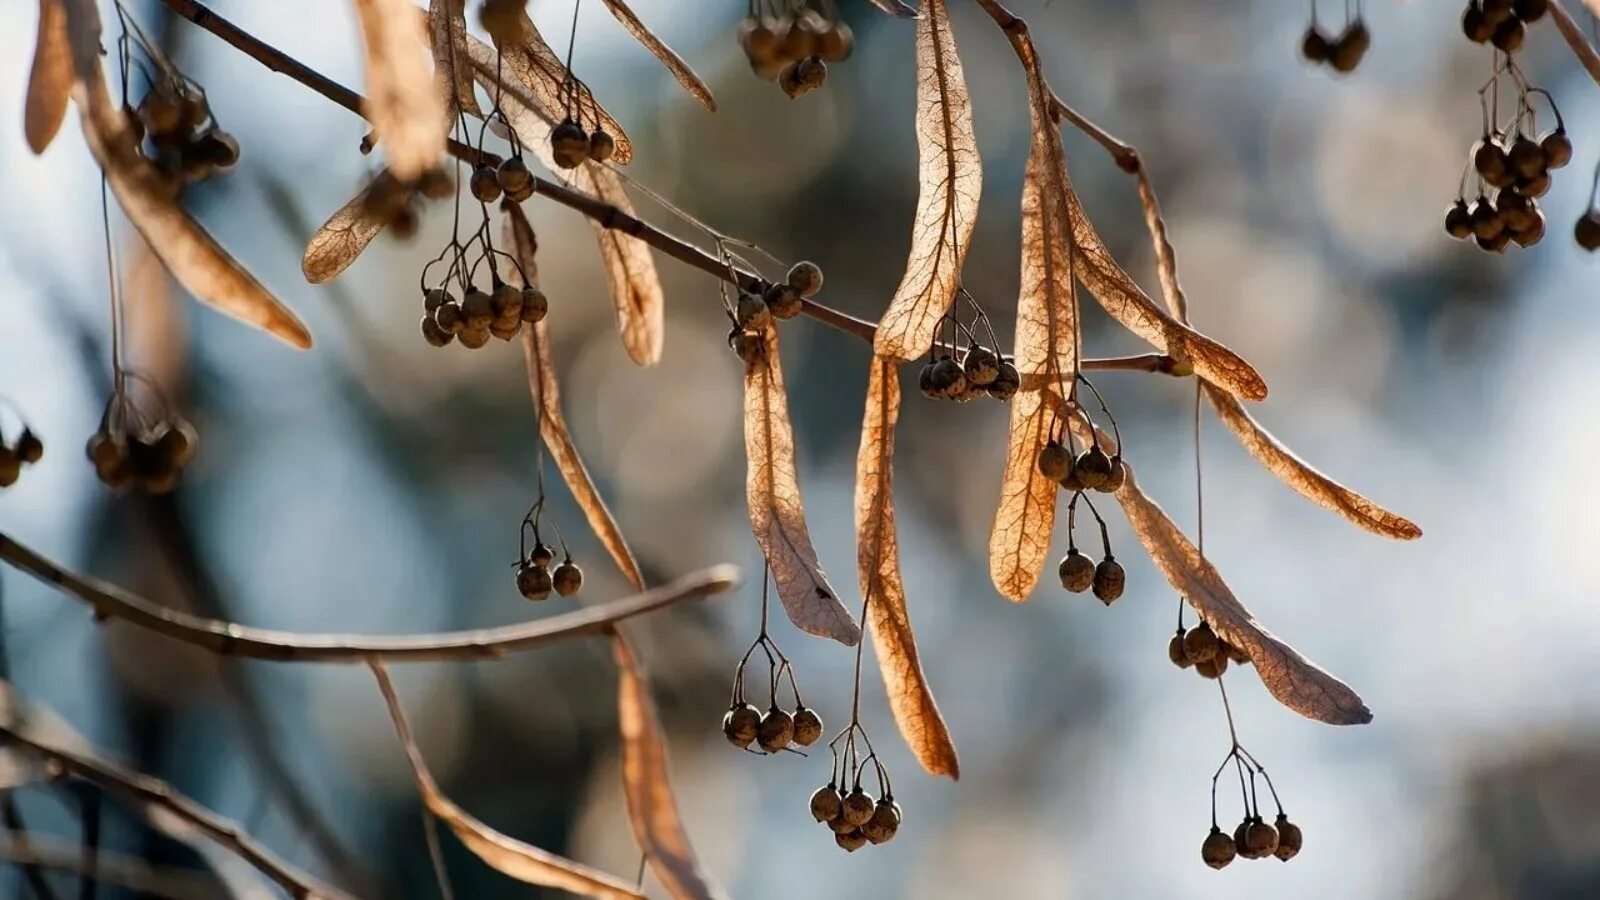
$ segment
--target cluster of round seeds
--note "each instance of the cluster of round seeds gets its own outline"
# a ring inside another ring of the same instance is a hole
[[[44,445],[40,438],[28,427],[24,425],[14,445],[7,442],[0,433],[0,488],[7,488],[16,483],[24,466],[30,466],[36,463],[43,457]]]
[[[1245,816],[1231,836],[1214,824],[1202,845],[1202,860],[1212,869],[1223,869],[1236,858],[1259,859],[1274,857],[1285,862],[1297,856],[1302,846],[1302,831],[1280,811],[1274,824],[1267,824],[1260,815]]]
[[[775,80],[789,97],[794,98],[818,88],[826,81],[828,62],[840,62],[848,58],[853,49],[853,33],[848,25],[809,6],[806,1],[785,0],[783,9],[776,14],[751,15],[742,21],[738,30],[738,40],[756,74],[767,81]],[[831,2],[825,9],[834,13]]]
[[[1000,355],[982,344],[972,343],[962,348],[953,349],[946,345],[937,345],[919,373],[919,389],[929,399],[948,399],[964,403],[981,396],[989,396],[1004,402],[1014,396],[1020,386],[1020,375],[1011,357]]]
[[[894,839],[902,820],[902,810],[889,792],[876,800],[857,780],[848,793],[841,792],[836,781],[832,780],[812,793],[809,802],[809,810],[814,820],[827,826],[834,834],[836,844],[849,853],[869,844],[882,844]]]
[[[99,428],[87,443],[86,452],[102,484],[119,491],[133,485],[151,494],[164,494],[175,488],[182,471],[192,459],[197,449],[197,433],[187,420],[177,417],[148,424],[134,421],[136,417],[123,415],[107,415]]]
[[[774,701],[765,713],[741,698],[737,698],[723,717],[722,726],[723,734],[730,744],[741,749],[749,749],[752,742],[767,754],[776,754],[792,746],[809,747],[822,735],[823,722],[815,711],[800,704],[791,712],[783,710]]]
[[[1315,5],[1312,7],[1312,19],[1301,40],[1301,55],[1309,62],[1326,65],[1339,74],[1354,72],[1371,46],[1370,32],[1359,12],[1345,26],[1337,36],[1332,36],[1321,28],[1315,17]]]
[[[229,169],[237,163],[240,152],[238,141],[218,125],[208,102],[203,88],[174,72],[155,83],[135,108],[124,109],[128,121],[140,143],[141,152],[169,176],[188,182],[202,181],[218,171]]]
[[[1085,495],[1085,488],[1076,488],[1069,504],[1069,548],[1058,567],[1058,574],[1063,587],[1070,592],[1079,593],[1089,590],[1107,607],[1121,597],[1125,590],[1126,578],[1124,569],[1111,552],[1108,533],[1104,522]],[[1102,540],[1103,556],[1098,563],[1076,547],[1076,507],[1080,499],[1088,506],[1099,524]],[[1041,464],[1046,455],[1041,452]]]
[[[1194,668],[1196,673],[1207,679],[1216,679],[1224,673],[1230,662],[1246,666],[1251,662],[1248,654],[1241,648],[1231,644],[1216,634],[1208,623],[1202,621],[1198,626],[1187,630],[1180,625],[1169,643],[1169,660],[1180,669]]]
[[[784,281],[770,283],[760,295],[741,289],[731,311],[736,331],[759,335],[774,319],[787,320],[799,315],[803,307],[803,299],[817,294],[823,286],[823,272],[816,264],[808,261],[800,261],[790,268]]]
[[[1471,238],[1486,252],[1502,252],[1511,242],[1525,248],[1538,242],[1545,234],[1545,218],[1537,200],[1550,190],[1553,170],[1566,166],[1572,156],[1572,145],[1563,128],[1559,126],[1536,140],[1518,129],[1509,135],[1501,132],[1486,133],[1472,149],[1472,165],[1480,183],[1479,195],[1470,205],[1461,195],[1446,212],[1445,229],[1453,237],[1463,240]]]
[[[1526,38],[1526,26],[1540,20],[1548,10],[1549,0],[1469,0],[1461,19],[1462,30],[1468,39],[1479,44],[1489,43],[1505,53],[1513,53],[1519,50]]]
[[[436,348],[446,346],[458,337],[462,345],[472,350],[485,346],[491,336],[509,341],[518,335],[523,325],[540,322],[548,312],[548,299],[537,287],[518,288],[495,278],[492,293],[473,287],[468,289],[460,301],[444,286],[423,291],[424,314],[419,325],[425,340]]]
[[[587,132],[579,121],[569,116],[553,129],[550,135],[550,141],[553,159],[560,168],[574,169],[587,160],[602,162],[609,160],[615,152],[615,138],[598,126],[591,132]]]
[[[581,590],[583,579],[582,569],[573,561],[570,553],[565,553],[561,563],[551,567],[555,554],[551,547],[536,540],[533,548],[522,557],[516,568],[516,584],[518,592],[529,601],[541,601],[547,598],[552,591],[563,597],[571,596]]]

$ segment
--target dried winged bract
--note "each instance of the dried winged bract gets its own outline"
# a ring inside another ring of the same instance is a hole
[[[595,486],[572,440],[560,406],[560,397],[547,318],[536,323],[523,334],[523,345],[530,389],[535,404],[540,434],[552,457],[593,531],[631,584],[638,590],[645,589],[642,572],[618,525]],[[534,232],[519,206],[505,203],[505,244],[532,283],[537,283]],[[515,267],[508,267],[506,279],[513,284],[521,282]]]
[[[953,742],[922,669],[906,605],[905,589],[900,570],[892,485],[892,463],[900,397],[897,372],[893,360],[876,356],[872,359],[858,456],[855,507],[859,585],[864,597],[870,598],[866,605],[868,622],[891,710],[901,733],[918,760],[930,774],[959,778],[959,762]]]
[[[944,0],[926,0],[917,27],[917,106],[916,129],[919,151],[919,195],[905,274],[877,328],[874,353],[900,360],[913,359],[925,353],[932,342],[936,325],[953,301],[976,219],[982,188],[982,165],[973,128],[971,103]]]
[[[454,119],[457,110],[479,118],[482,114],[475,89],[475,84],[467,51],[467,27],[464,13],[466,0],[430,0],[428,11],[428,25],[437,81],[446,103],[447,120]]]
[[[1152,183],[1145,169],[1141,164],[1133,173],[1147,229],[1150,233],[1163,295],[1169,310],[1178,321],[1187,324],[1189,320],[1187,298],[1177,278],[1176,259],[1175,251],[1168,237],[1167,230]]]
[[[1115,493],[1132,527],[1150,557],[1176,591],[1186,598],[1221,639],[1245,651],[1268,690],[1285,706],[1309,718],[1331,724],[1361,724],[1371,721],[1371,712],[1353,690],[1262,627],[1226,586],[1213,566],[1181,532],[1160,507],[1138,487],[1132,467],[1126,465],[1125,484]]]
[[[1056,496],[1060,485],[1039,472],[1037,461],[1039,452],[1050,438],[1050,424],[1055,414],[1051,407],[1062,402],[1052,387],[1046,386],[1039,390],[1019,392],[1012,400],[1009,439],[1000,497],[989,541],[989,559],[991,579],[999,593],[1014,601],[1025,601],[1036,584],[1048,553],[1056,515]]]
[[[622,775],[632,829],[636,839],[657,876],[672,897],[687,900],[714,900],[728,896],[701,866],[684,828],[670,781],[670,767],[662,729],[644,673],[628,642],[620,634],[613,642],[613,656],[619,671],[618,712],[622,751]]]
[[[709,111],[716,111],[716,102],[709,87],[676,52],[649,29],[623,0],[601,0],[611,13],[636,40],[660,60],[687,92],[702,106]]]
[[[767,324],[760,349],[745,366],[744,411],[745,446],[748,462],[746,487],[749,514],[754,536],[769,563],[781,600],[790,619],[803,631],[853,645],[860,639],[860,629],[839,600],[821,568],[808,531],[796,471],[794,441],[779,357],[776,327]]]
[[[623,165],[631,161],[633,153],[631,142],[619,122],[600,105],[587,86],[575,80],[559,56],[549,46],[524,12],[521,21],[524,40],[520,46],[500,47],[504,66],[528,91],[526,99],[543,118],[559,122],[568,114],[565,98],[572,96],[572,112],[583,117],[585,125],[602,128],[614,139],[615,147],[611,161]],[[494,96],[493,67],[489,71],[488,91]]]
[[[426,808],[447,825],[468,850],[494,869],[525,883],[554,888],[593,898],[643,898],[643,894],[623,881],[523,842],[495,830],[463,810],[441,792],[427,768],[408,725],[400,701],[384,666],[375,660],[369,662],[406,755]]]
[[[1549,12],[1561,35],[1585,69],[1597,83],[1600,83],[1600,55],[1586,37],[1582,28],[1558,0],[1549,0]],[[1583,0],[1591,13],[1600,17],[1600,4],[1593,0]]]
[[[1353,523],[1381,536],[1404,540],[1419,538],[1422,533],[1418,526],[1326,476],[1297,456],[1251,417],[1237,398],[1209,383],[1202,384],[1219,417],[1250,454],[1278,478],[1306,498],[1342,516]]]
[[[126,215],[174,277],[196,298],[304,350],[311,346],[311,336],[297,316],[261,285],[198,224],[178,206],[169,182],[139,151],[137,139],[122,112],[110,96],[99,64],[100,32],[99,14],[92,0],[67,0],[67,21],[75,75],[73,96],[81,112],[86,140]]]
[[[366,248],[383,229],[384,223],[369,212],[368,197],[375,191],[387,190],[395,178],[386,169],[332,215],[310,238],[302,257],[302,271],[308,282],[315,284],[326,283],[341,274]]]
[[[39,0],[39,13],[35,51],[30,73],[25,103],[25,135],[31,151],[38,155],[46,149],[63,122],[73,83],[73,65],[67,32],[65,11],[60,0]]]
[[[428,44],[421,20],[410,0],[354,0],[363,36],[368,94],[363,111],[386,152],[388,168],[401,180],[410,182],[438,164],[443,154],[447,119],[423,50]]]

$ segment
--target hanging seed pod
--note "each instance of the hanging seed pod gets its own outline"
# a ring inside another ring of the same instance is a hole
[[[1472,222],[1475,234],[1482,241],[1493,239],[1504,230],[1504,222],[1494,205],[1486,198],[1480,195],[1479,199],[1474,203],[1471,209]]]
[[[1214,825],[1202,844],[1202,858],[1206,865],[1216,870],[1224,868],[1232,862],[1237,855],[1237,847],[1234,838],[1223,832]]]
[[[475,167],[469,180],[470,191],[476,199],[485,204],[492,203],[498,200],[502,192],[502,186],[497,173],[495,169],[487,165],[480,164]]]
[[[1047,478],[1058,481],[1066,476],[1069,470],[1073,465],[1073,459],[1068,449],[1052,438],[1039,452],[1036,463],[1038,471]]]
[[[801,261],[796,263],[788,270],[785,280],[786,284],[802,296],[809,297],[819,293],[824,283],[824,277],[823,272],[817,264],[809,261]]]
[[[933,361],[930,381],[936,397],[949,398],[965,390],[965,377],[961,366],[948,356],[941,356]]]
[[[1590,252],[1600,249],[1600,210],[1591,208],[1578,219],[1574,227],[1574,237],[1577,244],[1583,249]]]
[[[934,360],[926,361],[919,371],[918,384],[920,392],[929,399],[940,399],[940,393],[935,389],[934,374]]]
[[[725,738],[736,747],[745,748],[757,738],[762,717],[759,711],[753,706],[747,703],[739,703],[730,707],[723,717],[722,727]]]
[[[1009,401],[1020,388],[1020,374],[1011,360],[1002,358],[995,380],[987,386],[988,393],[994,398],[1003,402]]]
[[[859,830],[857,826],[849,823],[844,817],[841,804],[841,811],[839,815],[825,822],[826,826],[836,834],[845,834]]]
[[[1552,177],[1547,171],[1528,178],[1517,178],[1516,183],[1517,190],[1525,196],[1536,199],[1544,196],[1549,190],[1552,183]]]
[[[1313,24],[1306,29],[1301,42],[1301,54],[1307,61],[1319,64],[1328,62],[1331,51],[1331,44],[1326,34],[1317,25]]]
[[[750,60],[752,72],[764,81],[778,81],[791,64],[787,61],[779,58],[764,60]]]
[[[736,331],[730,340],[730,345],[738,357],[748,365],[760,357],[764,350],[764,340],[762,336],[743,331]]]
[[[969,385],[981,388],[986,388],[993,383],[999,374],[1000,360],[994,352],[981,345],[975,344],[968,346],[963,355],[962,362],[963,372]]]
[[[735,307],[735,316],[738,326],[743,329],[753,331],[762,331],[771,323],[772,319],[768,306],[761,298],[751,293],[741,291]]]
[[[1487,239],[1477,235],[1474,240],[1482,250],[1493,253],[1502,253],[1511,242],[1512,238],[1510,231],[1502,231],[1493,238]]]
[[[1541,241],[1546,231],[1544,212],[1535,209],[1533,222],[1524,228],[1520,228],[1510,232],[1512,240],[1525,249]]]
[[[1095,567],[1092,584],[1094,595],[1108,606],[1121,597],[1125,587],[1125,573],[1123,568],[1112,556],[1108,555]]]
[[[872,844],[883,844],[893,839],[902,821],[902,813],[897,803],[891,798],[887,796],[879,800],[870,819],[859,827],[861,832]]]
[[[489,294],[474,287],[467,292],[462,302],[462,309],[466,329],[487,329],[495,318],[493,299]]]
[[[1482,44],[1488,42],[1494,34],[1495,24],[1488,20],[1478,0],[1471,0],[1463,14],[1461,24],[1462,30],[1468,39],[1475,43]]]
[[[430,314],[434,313],[442,304],[454,298],[443,288],[432,288],[424,291],[424,311]]]
[[[858,784],[844,799],[843,810],[841,818],[852,826],[859,827],[871,819],[876,809],[875,799]]]
[[[517,569],[516,578],[517,589],[524,598],[531,601],[542,601],[548,597],[552,589],[552,579],[547,567],[539,563],[523,562]]]
[[[1537,219],[1537,207],[1535,202],[1524,196],[1513,187],[1500,192],[1495,201],[1496,210],[1507,229],[1513,232],[1533,227]]]
[[[1248,849],[1247,838],[1249,828],[1252,823],[1251,817],[1247,814],[1235,830],[1232,836],[1238,856],[1247,859],[1255,858]]]
[[[491,308],[494,319],[502,321],[520,322],[521,316],[523,297],[521,289],[500,281],[496,280],[491,298]]]
[[[1058,572],[1063,587],[1070,592],[1079,593],[1088,590],[1095,581],[1096,567],[1091,559],[1074,547],[1070,549],[1059,565]]]
[[[174,85],[169,82],[163,81],[157,83],[141,101],[138,112],[145,130],[152,138],[167,136],[183,130],[186,115],[184,99]]]
[[[1573,147],[1570,139],[1567,135],[1564,128],[1559,127],[1554,131],[1547,133],[1541,138],[1540,147],[1544,157],[1546,169],[1551,170],[1562,168],[1570,162],[1573,154]]]
[[[541,542],[537,541],[529,555],[530,560],[536,565],[547,566],[554,560],[554,552],[551,547]]]
[[[1248,829],[1246,837],[1246,845],[1253,858],[1263,858],[1273,855],[1279,845],[1279,835],[1272,825],[1264,822],[1260,817],[1256,817]]]
[[[1371,35],[1363,20],[1357,17],[1343,32],[1330,49],[1328,61],[1331,67],[1339,73],[1346,74],[1355,70],[1363,59],[1371,44]]]
[[[29,427],[24,427],[15,449],[16,454],[23,463],[31,465],[41,461],[45,449],[42,441]]]
[[[1197,674],[1204,678],[1213,680],[1218,678],[1228,669],[1229,659],[1225,654],[1220,651],[1209,660],[1193,664]]]
[[[507,44],[516,45],[522,40],[521,17],[524,11],[526,0],[485,0],[479,10],[479,22],[498,46]]]
[[[761,718],[757,734],[757,741],[762,748],[769,753],[775,753],[785,749],[793,740],[793,718],[786,712],[773,705]]]
[[[1540,144],[1519,132],[1508,150],[1508,158],[1514,172],[1521,178],[1533,178],[1545,172],[1547,167],[1543,150]]]
[[[520,333],[521,323],[519,319],[513,319],[508,322],[497,318],[489,327],[489,333],[494,337],[507,342],[511,341]]]
[[[607,161],[614,155],[616,146],[614,138],[602,129],[597,129],[589,135],[587,152],[590,159],[602,163]]]
[[[496,179],[504,192],[514,197],[520,191],[531,187],[532,176],[526,164],[519,155],[513,155],[502,161],[496,172]]]
[[[461,305],[452,299],[443,303],[433,311],[433,318],[437,325],[447,333],[454,335],[460,333],[466,326],[465,317]]]
[[[798,706],[793,716],[793,743],[803,747],[810,746],[821,737],[824,725],[819,715],[811,709],[803,706]]]
[[[580,567],[568,558],[555,568],[551,573],[552,585],[556,593],[564,597],[570,596],[578,592],[581,588],[583,580],[583,575]]]
[[[1514,18],[1514,0],[1481,0],[1481,5],[1485,18],[1490,24],[1498,26],[1504,22]]]
[[[797,17],[785,17],[780,19],[776,28],[779,38],[781,56],[790,61],[797,61],[812,54],[817,30],[811,17],[816,15],[813,11],[807,10]]]
[[[786,95],[793,99],[798,98],[807,90],[800,80],[798,63],[792,62],[786,64],[780,72],[777,79],[779,85]]]
[[[430,200],[443,200],[453,197],[456,191],[455,182],[442,166],[436,165],[424,171],[415,182],[415,191]]]
[[[796,78],[802,86],[802,93],[808,92],[821,87],[827,78],[827,65],[819,56],[809,56],[800,60],[796,65]]]
[[[1208,623],[1203,621],[1187,632],[1184,638],[1184,651],[1191,663],[1199,663],[1211,660],[1219,649],[1220,641]]]
[[[1180,669],[1189,668],[1193,663],[1188,657],[1184,647],[1184,639],[1185,631],[1181,626],[1169,641],[1169,660]]]
[[[1524,42],[1526,35],[1526,26],[1518,18],[1510,17],[1496,26],[1491,42],[1498,49],[1508,54],[1517,52]]]
[[[804,305],[801,293],[788,283],[773,283],[764,292],[762,298],[773,317],[782,320],[791,319],[800,314]]]
[[[749,16],[741,22],[738,29],[738,42],[751,62],[768,61],[778,58],[780,47],[779,36],[768,19]]]
[[[532,197],[535,192],[535,184],[530,174],[529,179],[524,183],[516,187],[506,189],[505,196],[514,203],[520,204]]]
[[[432,316],[424,315],[421,319],[421,332],[426,342],[435,347],[445,347],[454,340],[455,335],[439,326]]]
[[[1232,664],[1245,665],[1250,664],[1250,658],[1244,649],[1229,642],[1220,640],[1219,653],[1226,656]]]
[[[554,162],[561,168],[574,169],[589,157],[589,136],[576,121],[568,117],[553,129],[549,139]]]
[[[1464,240],[1474,235],[1474,228],[1469,208],[1463,199],[1458,199],[1447,211],[1444,221],[1445,230],[1452,237],[1458,240]]]
[[[1273,853],[1278,859],[1286,862],[1298,855],[1302,847],[1303,835],[1299,826],[1291,822],[1284,813],[1280,812],[1275,821],[1275,828],[1277,835],[1277,845]]]
[[[843,807],[843,799],[839,792],[835,783],[831,782],[815,790],[809,801],[809,810],[815,821],[825,823],[840,817]]]
[[[1069,471],[1066,477],[1062,478],[1059,483],[1063,490],[1069,493],[1075,493],[1089,489],[1082,481],[1075,462],[1073,467]]]
[[[1102,483],[1095,487],[1096,491],[1109,494],[1114,493],[1122,487],[1126,478],[1126,470],[1120,452],[1110,458],[1111,468],[1110,473]]]
[[[848,852],[853,852],[859,849],[867,843],[867,839],[857,827],[848,831],[836,832],[835,837],[836,844]]]
[[[548,312],[548,300],[546,296],[539,288],[529,286],[521,289],[522,302],[520,316],[522,322],[529,324],[534,324],[543,320]]]
[[[1097,444],[1093,444],[1090,448],[1080,455],[1073,466],[1079,480],[1086,489],[1098,488],[1111,476],[1112,461]]]
[[[228,170],[238,163],[240,155],[240,148],[236,139],[230,133],[214,128],[204,133],[195,144],[195,153],[210,165],[219,170]]]
[[[0,488],[6,488],[11,486],[19,480],[22,466],[22,462],[19,455],[12,449],[0,443]]]
[[[1479,176],[1492,186],[1501,187],[1511,182],[1510,161],[1505,149],[1498,139],[1491,135],[1485,135],[1475,144],[1473,152],[1473,165]]]
[[[841,62],[847,59],[853,51],[854,41],[852,28],[845,22],[831,22],[826,29],[818,34],[813,48],[816,55],[828,62]]]
[[[85,452],[91,463],[97,467],[109,466],[121,460],[124,455],[123,448],[103,429],[93,434],[86,444]]]

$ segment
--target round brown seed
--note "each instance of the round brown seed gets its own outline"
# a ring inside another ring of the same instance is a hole
[[[1090,558],[1075,548],[1071,548],[1059,565],[1058,572],[1063,588],[1074,593],[1080,593],[1089,589],[1095,581],[1096,566]]]
[[[757,738],[762,715],[755,707],[747,703],[733,705],[725,714],[722,725],[724,736],[735,747],[745,748]]]
[[[791,743],[793,736],[793,719],[788,713],[774,706],[770,708],[762,717],[758,729],[757,740],[760,746],[769,753],[775,753],[781,751]]]

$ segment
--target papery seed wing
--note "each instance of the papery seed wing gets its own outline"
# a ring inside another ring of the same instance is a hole
[[[631,141],[618,121],[601,106],[585,84],[573,81],[560,56],[549,47],[525,12],[522,17],[523,42],[517,46],[501,47],[504,67],[528,91],[528,98],[544,118],[557,122],[570,115],[581,120],[586,128],[593,129],[597,124],[616,141],[612,162],[623,164],[630,162],[633,156]],[[495,95],[491,67],[489,89],[491,97]],[[566,101],[576,83],[574,102]]]
[[[1010,402],[1011,414],[1007,453],[999,501],[989,539],[989,565],[992,582],[1001,594],[1016,602],[1025,601],[1034,588],[1048,554],[1056,516],[1056,496],[1060,485],[1038,472],[1037,460],[1039,452],[1050,438],[1054,413],[1044,400],[1055,392],[1048,387],[1035,391],[1020,391]]]
[[[635,39],[658,59],[673,75],[682,87],[703,107],[709,111],[716,111],[716,102],[709,87],[675,51],[649,29],[623,0],[602,0],[610,12]]]
[[[30,73],[25,103],[24,130],[28,145],[35,154],[42,153],[59,130],[64,118],[73,83],[73,66],[66,25],[66,12],[60,0],[39,0],[39,13],[35,51]]]
[[[302,258],[302,271],[308,282],[315,284],[326,283],[341,274],[367,247],[382,230],[385,224],[369,211],[368,197],[376,190],[386,190],[386,183],[392,183],[394,177],[386,170],[332,214],[309,240]]]
[[[447,117],[424,51],[428,44],[422,21],[410,0],[354,0],[364,41],[367,94],[363,115],[371,122],[385,153],[389,170],[400,180],[410,182],[440,163],[444,150]]]
[[[475,90],[475,83],[467,50],[467,27],[464,13],[466,0],[430,0],[427,19],[436,76],[446,103],[446,121],[452,120],[457,110],[481,119],[482,113]]]

